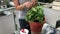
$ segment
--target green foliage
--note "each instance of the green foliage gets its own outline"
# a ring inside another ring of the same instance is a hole
[[[28,11],[26,15],[26,20],[28,21],[30,21],[35,22],[33,21],[38,22],[42,22],[44,19],[43,7],[44,6],[37,6],[33,7]]]
[[[4,1],[7,6],[7,8],[11,7],[10,3],[9,5],[9,0],[4,0]]]
[[[5,4],[8,5],[9,4],[9,0],[4,0]]]

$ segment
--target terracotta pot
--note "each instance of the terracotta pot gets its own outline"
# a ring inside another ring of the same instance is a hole
[[[43,25],[45,23],[45,19],[43,22],[43,23],[37,22],[30,22],[29,25],[30,23],[30,28],[32,32],[36,32],[33,34],[36,34],[40,32],[41,32]]]
[[[40,32],[42,28],[43,24],[43,23],[34,22],[32,23],[33,22],[29,23],[30,25],[31,30],[35,32]]]

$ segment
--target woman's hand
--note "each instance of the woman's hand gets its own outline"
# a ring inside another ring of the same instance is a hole
[[[35,6],[37,2],[37,0],[32,0],[30,1],[34,4],[32,5]]]
[[[24,3],[27,8],[31,8],[33,5],[33,3],[31,2],[27,2],[25,3]]]

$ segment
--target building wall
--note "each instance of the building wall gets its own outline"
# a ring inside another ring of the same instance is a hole
[[[59,8],[60,4],[60,2],[55,2],[54,0],[53,5],[58,5],[56,6],[52,6],[52,9],[59,10],[60,10],[60,6]]]
[[[60,1],[60,0],[54,0],[56,1]]]
[[[10,10],[6,9],[7,11],[4,11],[3,9],[2,11],[7,12],[7,15],[3,16],[0,17],[0,34],[13,34],[14,31],[15,31],[15,25],[14,25],[14,17],[12,13],[13,12],[13,9],[12,10],[9,8]],[[10,11],[10,13],[8,12],[7,11]],[[9,13],[9,14],[8,13]],[[11,13],[11,14],[10,13]]]
[[[15,30],[14,22],[13,17],[13,15],[8,15],[10,16],[4,16],[0,17],[0,34],[13,34],[13,33]]]
[[[47,8],[44,8],[44,12],[46,19],[47,23],[53,27],[57,26],[56,25],[56,21],[60,20],[60,10],[56,10]]]

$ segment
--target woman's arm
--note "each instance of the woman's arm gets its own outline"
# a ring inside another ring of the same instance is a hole
[[[15,4],[15,8],[18,10],[20,10],[24,9],[25,5],[26,4],[21,4],[20,6],[18,0],[13,0],[14,4]]]

